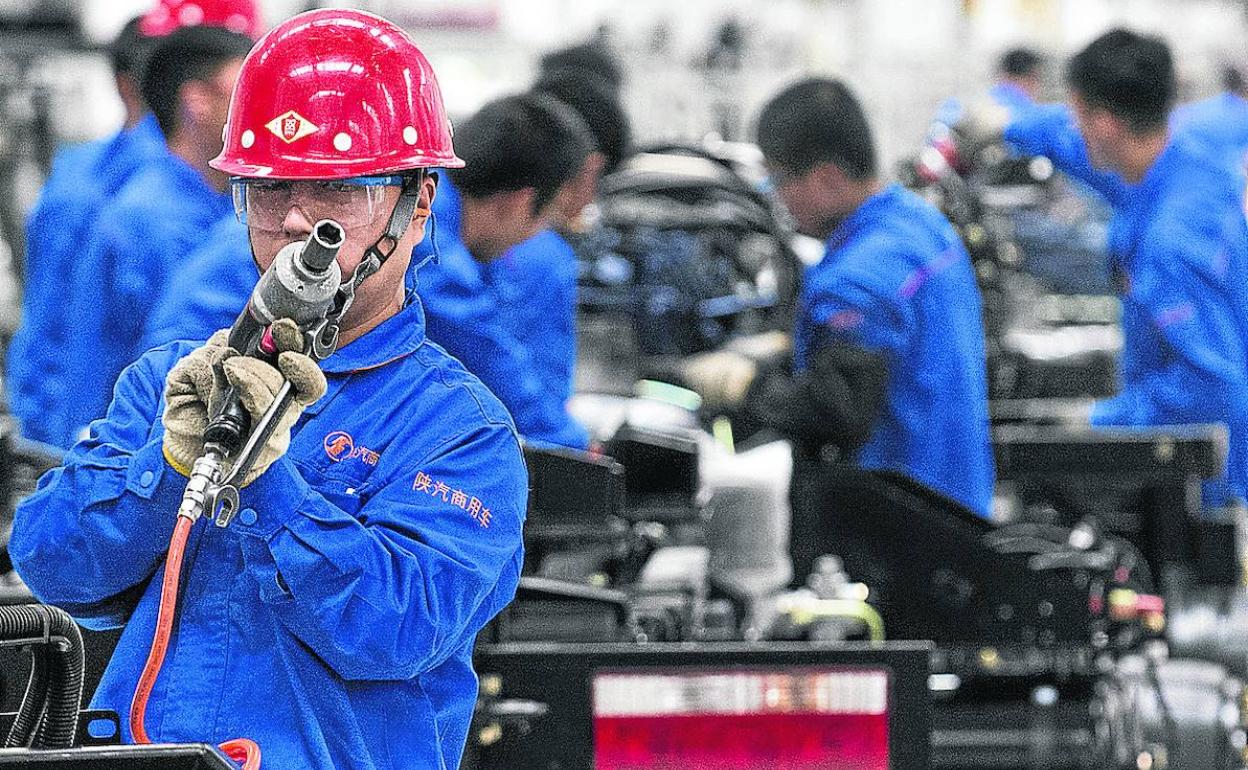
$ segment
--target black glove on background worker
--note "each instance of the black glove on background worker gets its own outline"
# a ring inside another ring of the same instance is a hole
[[[705,414],[731,416],[739,434],[750,434],[766,427],[791,440],[805,455],[816,456],[829,444],[844,455],[866,442],[882,408],[888,376],[883,356],[843,343],[824,346],[812,355],[809,369],[793,374],[790,358],[790,338],[779,331],[735,339],[723,349],[693,356],[679,368],[684,385],[701,395]]]

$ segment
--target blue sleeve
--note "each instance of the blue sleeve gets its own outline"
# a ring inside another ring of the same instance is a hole
[[[495,298],[485,285],[467,253],[457,254],[444,251],[440,263],[427,265],[418,274],[419,295],[425,308],[428,336],[462,362],[466,368],[484,382],[509,410],[522,437],[540,442],[581,449],[588,447],[588,432],[568,414],[563,397],[544,388],[537,368],[528,352],[503,326]]]
[[[863,279],[850,275],[841,275],[812,292],[807,312],[815,330],[811,342],[812,351],[836,343],[846,343],[868,351],[883,353],[890,358],[904,349],[908,337],[907,330],[911,324],[909,306],[898,299],[888,297],[871,279]]]
[[[123,624],[132,610],[136,589],[141,589],[164,560],[185,480],[175,472],[159,473],[164,465],[161,438],[151,428],[162,408],[163,370],[158,364],[159,356],[170,357],[166,348],[146,356],[125,371],[118,382],[107,419],[92,424],[90,436],[72,447],[62,465],[41,477],[37,491],[17,507],[9,549],[15,568],[38,599],[65,608],[87,627],[114,627]]]
[[[163,270],[164,260],[145,245],[151,242],[145,223],[102,217],[97,225],[97,231],[72,273],[68,304],[67,365],[67,381],[76,395],[66,407],[68,433],[73,436],[92,421],[102,417],[109,403],[109,396],[121,371],[140,356],[147,309],[152,301],[152,280],[149,274]]]
[[[205,340],[217,330],[230,327],[246,303],[258,276],[248,248],[246,253],[239,252],[237,244],[214,244],[196,252],[186,266],[178,272],[162,293],[147,323],[142,347],[147,349],[176,340]]]
[[[102,198],[98,186],[84,176],[96,153],[95,144],[62,149],[54,158],[52,170],[36,204],[27,217],[22,319],[7,351],[5,370],[11,409],[23,422],[23,433],[29,437],[66,446],[70,445],[52,414],[59,411],[66,383],[62,356],[67,333],[66,324],[72,320],[67,310],[65,277],[73,267],[73,261],[81,257],[82,241],[97,213]]]
[[[1070,108],[1064,105],[1041,105],[1018,113],[1003,133],[1005,140],[1021,154],[1046,157],[1060,170],[1085,183],[1113,205],[1119,205],[1129,192],[1129,186],[1118,174],[1094,168]]]
[[[1148,241],[1140,248],[1131,277],[1130,298],[1143,306],[1151,332],[1164,348],[1160,365],[1128,379],[1118,396],[1096,403],[1092,415],[1092,424],[1133,426],[1194,423],[1223,423],[1242,406],[1231,402],[1244,387],[1243,343],[1233,308],[1223,292],[1209,290],[1209,267],[1217,264],[1223,246],[1219,239],[1190,227],[1172,231],[1166,242]]]
[[[516,436],[507,425],[492,423],[454,436],[422,457],[413,457],[398,467],[377,469],[388,481],[369,495],[358,515],[347,514],[308,486],[290,459],[284,456],[241,494],[241,505],[259,512],[254,524],[244,526],[237,518],[229,529],[241,538],[246,570],[259,582],[261,598],[280,621],[341,676],[349,680],[404,680],[435,667],[461,648],[514,596],[523,560],[522,527],[527,497],[527,476]]]

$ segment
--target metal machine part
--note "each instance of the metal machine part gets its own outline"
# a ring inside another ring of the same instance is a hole
[[[719,346],[730,336],[790,326],[801,265],[790,243],[793,237],[776,203],[751,180],[765,175],[752,173],[724,154],[695,146],[655,146],[636,155],[602,182],[599,228],[575,240],[580,261],[579,296],[582,336],[578,390],[627,394],[654,359],[695,353]],[[629,360],[619,360],[624,349]]]

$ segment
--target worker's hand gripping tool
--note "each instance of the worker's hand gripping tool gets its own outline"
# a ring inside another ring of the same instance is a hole
[[[285,246],[260,278],[247,303],[230,330],[227,344],[241,354],[274,360],[278,353],[269,331],[273,323],[281,319],[292,319],[304,335],[303,352],[319,362],[333,353],[338,344],[339,321],[352,301],[354,285],[343,286],[336,256],[346,236],[342,226],[331,220],[320,220],[306,241]],[[178,513],[194,522],[205,513],[221,527],[227,526],[239,509],[239,487],[294,398],[294,386],[287,380],[254,426],[234,387],[227,387],[217,400],[204,433],[204,452],[195,462]]]

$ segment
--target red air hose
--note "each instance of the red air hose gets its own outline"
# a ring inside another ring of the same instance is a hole
[[[148,699],[162,667],[172,630],[177,604],[180,575],[185,548],[193,522],[184,516],[179,515],[167,555],[155,633],[149,655],[139,679],[131,706],[129,724],[135,742],[141,744],[151,743],[144,726],[145,713]],[[249,739],[234,739],[220,744],[219,748],[232,760],[240,764],[243,770],[259,770],[261,754],[259,746]]]

